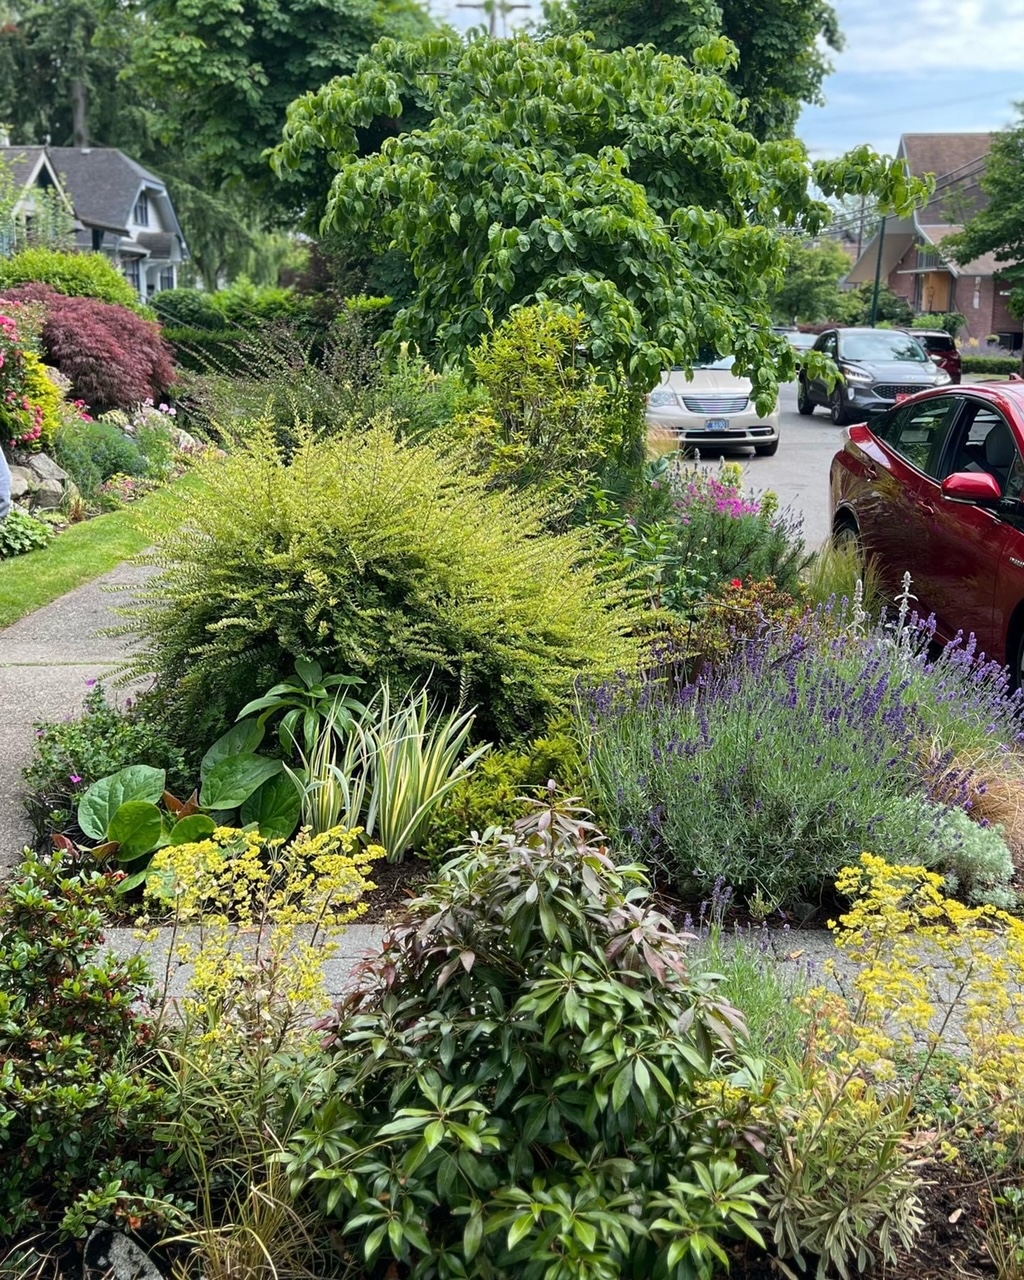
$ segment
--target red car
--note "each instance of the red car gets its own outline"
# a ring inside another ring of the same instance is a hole
[[[836,544],[853,539],[876,561],[890,599],[897,594],[904,571],[910,571],[921,614],[934,613],[941,640],[973,632],[989,657],[1009,664],[1017,684],[1024,682],[1024,383],[981,386],[950,386],[911,397],[864,425],[849,427],[845,446],[833,459],[830,475],[832,532]]]
[[[960,384],[962,376],[962,361],[960,352],[952,336],[943,330],[915,330],[905,331],[922,344],[933,362],[948,373],[952,382]]]

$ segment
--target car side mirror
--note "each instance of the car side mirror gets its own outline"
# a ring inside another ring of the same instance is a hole
[[[999,504],[1003,496],[1001,487],[995,477],[986,472],[956,472],[943,479],[941,486],[942,497],[950,501],[969,503],[985,506]]]

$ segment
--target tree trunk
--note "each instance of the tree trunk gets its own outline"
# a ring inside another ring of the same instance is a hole
[[[76,148],[85,148],[89,146],[89,137],[87,113],[88,109],[88,91],[85,81],[79,77],[71,80],[70,88],[73,138],[72,145]]]

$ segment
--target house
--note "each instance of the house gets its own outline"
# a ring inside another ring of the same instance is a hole
[[[991,133],[903,134],[896,154],[911,176],[935,175],[935,192],[924,206],[906,218],[888,217],[867,244],[847,277],[847,285],[873,283],[880,261],[882,282],[908,301],[916,314],[959,312],[967,318],[962,336],[983,341],[994,334],[1005,348],[1020,351],[1024,325],[1007,310],[1009,287],[999,279],[1000,265],[990,253],[961,266],[943,255],[941,242],[987,205],[987,198],[980,185],[992,139]]]
[[[119,150],[99,147],[72,148],[23,146],[0,148],[0,159],[26,173],[33,165],[55,178],[75,211],[74,245],[81,250],[100,252],[110,257],[146,301],[165,289],[177,287],[179,267],[188,257],[187,245],[164,182]]]
[[[12,253],[22,246],[38,242],[66,241],[78,230],[72,205],[44,148],[16,148],[0,145],[0,159],[11,182],[10,191],[0,191],[0,256]]]

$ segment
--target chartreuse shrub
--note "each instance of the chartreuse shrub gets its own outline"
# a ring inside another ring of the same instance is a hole
[[[381,1272],[394,1264],[409,1276],[580,1277],[657,1274],[711,1278],[732,1240],[761,1241],[755,1226],[761,1177],[743,1172],[733,1139],[704,1101],[733,1066],[737,1013],[715,995],[715,979],[689,973],[684,940],[655,909],[642,871],[617,865],[581,812],[551,802],[540,805],[510,833],[493,834],[447,865],[412,908],[409,922],[393,931],[329,1026],[329,1061],[296,1101],[287,1162],[294,1187],[307,1186],[363,1265]]]
[[[438,862],[443,861],[450,851],[462,845],[473,831],[481,834],[491,827],[508,828],[523,815],[525,802],[536,797],[550,781],[555,781],[563,791],[577,792],[585,789],[585,765],[575,727],[569,715],[551,722],[543,735],[488,754],[478,761],[471,773],[457,781],[433,815],[423,852]]]
[[[749,896],[759,894],[781,905],[813,904],[860,849],[877,844],[898,860],[919,859],[951,874],[968,901],[1012,904],[1013,860],[1000,828],[975,826],[968,817],[977,788],[972,771],[956,769],[956,749],[987,734],[992,756],[1014,737],[1013,716],[1019,700],[974,652],[953,645],[933,664],[927,656],[927,631],[908,621],[863,632],[863,618],[845,630],[828,611],[785,629],[768,627],[737,646],[735,654],[686,685],[665,677],[638,685],[627,677],[595,691],[584,710],[594,790],[617,835],[684,891],[709,890],[717,876]]]
[[[152,561],[162,568],[123,630],[139,638],[140,648],[127,670],[155,673],[175,722],[190,741],[209,739],[225,727],[252,696],[290,673],[298,656],[315,659],[328,671],[359,677],[374,687],[387,680],[396,694],[427,681],[440,703],[476,707],[476,730],[485,740],[507,739],[530,729],[572,698],[575,680],[634,664],[637,650],[629,635],[641,615],[621,583],[602,583],[586,535],[545,533],[546,506],[534,498],[493,491],[430,446],[400,443],[385,421],[366,431],[323,441],[305,435],[292,459],[286,461],[266,434],[203,468],[203,492],[183,499],[178,527],[158,533]]]
[[[0,1183],[0,1236],[41,1226],[78,1233],[74,1202],[114,1183],[113,1205],[159,1180],[159,1161],[154,1159],[154,1131],[161,1114],[161,1092],[144,1071],[155,1026],[145,1006],[150,977],[144,959],[101,953],[103,921],[101,908],[109,889],[105,877],[77,875],[57,857],[48,862],[29,857],[5,886],[0,902],[0,1153],[5,1171]]]
[[[644,432],[640,401],[610,390],[588,359],[586,349],[590,337],[583,311],[550,303],[517,308],[468,354],[474,377],[487,392],[487,404],[456,426],[494,484],[541,489],[553,499],[563,519],[582,515],[592,503],[594,488],[609,489],[627,497],[642,473]]]
[[[27,284],[43,284],[66,296],[89,298],[126,307],[139,312],[146,311],[136,290],[105,254],[70,252],[37,246],[26,248],[11,256],[0,259],[0,291]]]

